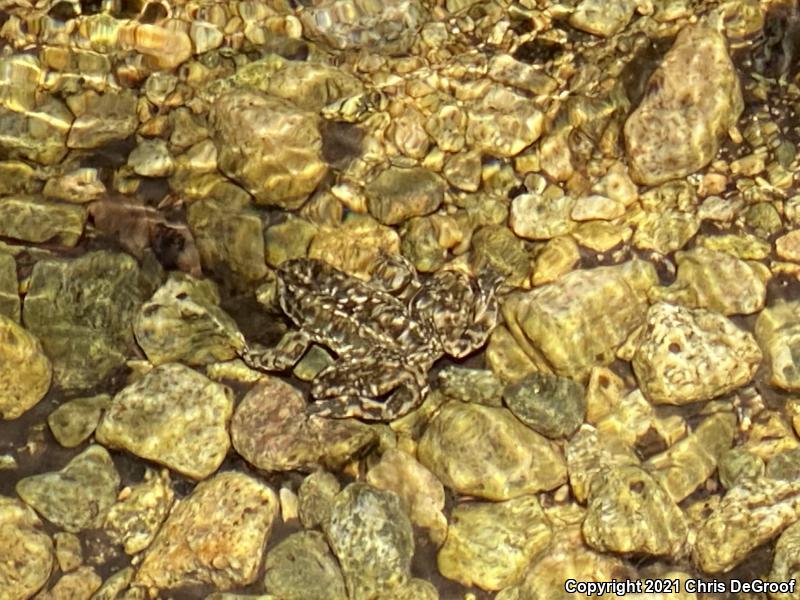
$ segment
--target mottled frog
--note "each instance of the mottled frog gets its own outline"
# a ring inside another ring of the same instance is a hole
[[[312,383],[311,393],[316,401],[309,405],[309,413],[340,418],[353,416],[371,420],[391,420],[405,414],[420,404],[428,392],[427,374],[435,362],[445,354],[458,358],[465,356],[483,346],[499,318],[495,292],[500,278],[487,272],[476,278],[456,270],[440,270],[421,281],[412,265],[402,257],[384,257],[371,280],[366,282],[347,274],[320,260],[304,258],[286,261],[277,270],[277,300],[282,310],[298,328],[287,333],[275,348],[245,348],[241,356],[250,367],[266,371],[278,371],[291,368],[313,342],[332,350],[337,356],[336,362],[319,373]]]

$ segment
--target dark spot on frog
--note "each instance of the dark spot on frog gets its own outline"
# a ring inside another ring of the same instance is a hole
[[[363,131],[355,124],[337,121],[323,121],[320,129],[322,137],[322,151],[323,157],[328,163],[337,168],[345,168],[349,162],[361,154],[361,145],[364,135]]]

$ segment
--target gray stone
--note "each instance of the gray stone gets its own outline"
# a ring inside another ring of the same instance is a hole
[[[506,405],[523,423],[545,436],[553,439],[570,436],[583,422],[586,412],[586,398],[584,386],[574,380],[543,373],[534,373],[517,382],[506,387],[503,396]]]
[[[141,308],[134,321],[133,327],[137,342],[154,365],[180,361],[190,365],[202,365],[217,361],[229,360],[237,356],[237,351],[244,347],[244,339],[234,320],[219,307],[220,297],[215,284],[210,280],[201,280],[182,273],[171,273],[169,278]]]
[[[315,531],[305,531],[292,534],[270,551],[267,555],[265,563],[265,589],[283,600],[348,600],[341,571],[326,542],[323,534]]]
[[[136,310],[149,292],[143,280],[136,260],[124,254],[98,250],[69,261],[53,259],[40,260],[34,265],[23,307],[23,320],[27,328],[39,338],[47,355],[53,363],[55,382],[64,389],[85,389],[96,385],[133,355],[135,346],[131,324]]]
[[[107,451],[100,445],[91,445],[59,471],[39,474],[21,479],[16,486],[16,490],[20,497],[46,519],[66,531],[75,533],[85,529],[100,527],[107,511],[115,501],[120,482],[120,477]]]
[[[368,600],[406,582],[410,577],[410,568],[414,550],[414,540],[411,522],[403,510],[400,499],[393,493],[377,490],[363,483],[352,483],[335,497],[329,518],[323,525],[324,533],[341,566],[351,600]]]

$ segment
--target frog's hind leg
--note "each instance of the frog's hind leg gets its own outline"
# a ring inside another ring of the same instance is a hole
[[[248,367],[262,371],[282,371],[291,368],[304,354],[312,340],[307,334],[301,331],[295,330],[286,333],[275,347],[269,348],[261,346],[246,347],[239,353],[242,359]]]
[[[421,402],[427,390],[424,374],[409,368],[405,358],[388,355],[381,355],[341,361],[321,371],[313,381],[311,392],[316,401],[309,406],[309,412],[339,418],[355,416],[370,420],[390,420],[410,410]]]
[[[312,415],[334,418],[358,417],[365,420],[378,421],[391,421],[404,415],[421,403],[427,388],[421,389],[415,386],[402,386],[391,393],[386,401],[372,397],[355,394],[345,394],[313,402],[307,407],[307,412]]]

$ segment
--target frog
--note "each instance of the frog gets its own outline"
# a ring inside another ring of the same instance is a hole
[[[275,271],[276,303],[296,328],[289,330],[273,348],[246,344],[239,353],[248,367],[265,372],[284,371],[292,368],[312,344],[324,347],[335,355],[334,363],[320,371],[311,382],[309,414],[332,418],[354,417],[370,421],[392,421],[410,412],[424,401],[429,391],[428,374],[435,362],[446,355],[458,360],[476,351],[486,343],[499,318],[497,290],[503,280],[497,272],[487,269],[475,276],[455,268],[443,268],[422,278],[411,263],[402,256],[383,256],[368,281],[353,276],[320,259],[304,257],[284,261]]]

